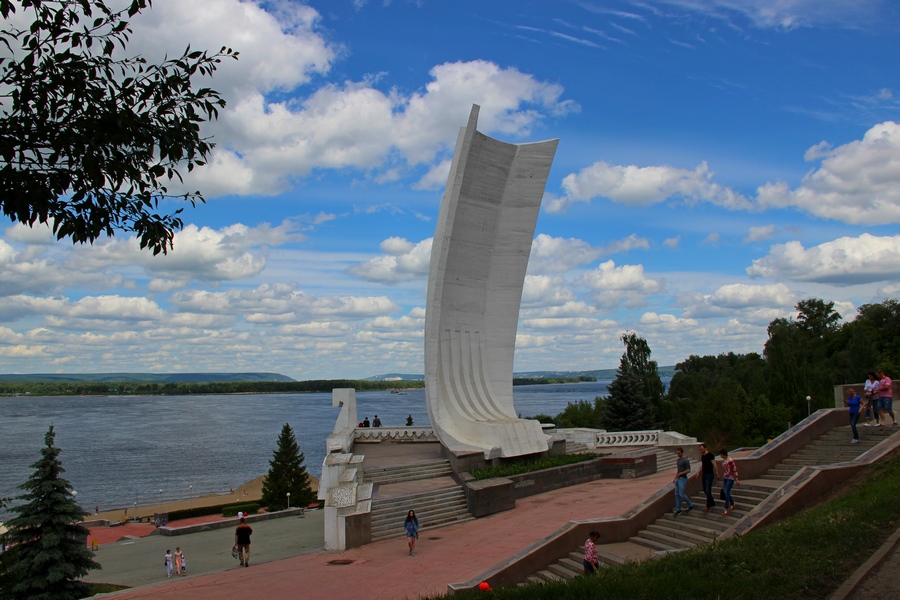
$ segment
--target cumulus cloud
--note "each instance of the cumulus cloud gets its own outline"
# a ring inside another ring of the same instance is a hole
[[[44,294],[58,292],[69,286],[78,285],[92,288],[118,284],[122,282],[122,277],[111,274],[73,270],[55,258],[47,256],[42,246],[29,246],[23,250],[19,250],[0,238],[0,296],[6,296],[27,293]],[[20,235],[16,238],[20,241],[33,239],[26,235]],[[9,228],[23,234],[23,229],[12,227]]]
[[[667,332],[675,332],[689,330],[696,328],[699,324],[694,319],[677,317],[671,314],[659,314],[655,312],[646,312],[641,315],[640,320],[641,325],[649,329],[666,331]]]
[[[771,320],[790,314],[797,299],[786,284],[779,283],[760,285],[738,283],[723,285],[711,294],[684,294],[679,297],[679,302],[684,307],[683,316],[690,318],[714,318],[738,316],[743,321],[758,324],[768,324]]]
[[[172,304],[184,312],[220,314],[242,314],[245,319],[258,324],[276,324],[299,323],[326,317],[348,319],[358,319],[393,314],[400,308],[386,296],[366,297],[347,296],[319,297],[305,293],[290,285],[278,284],[274,285],[263,285],[251,290],[235,289],[223,292],[212,292],[204,290],[185,290],[172,295]]]
[[[415,183],[412,187],[417,190],[436,190],[446,186],[452,161],[449,159],[445,159],[430,168],[426,174],[421,177],[419,181]]]
[[[381,243],[380,248],[386,255],[375,257],[348,269],[349,274],[368,281],[379,282],[388,284],[426,278],[429,270],[432,244],[432,237],[414,244],[404,238],[392,237]]]
[[[545,234],[539,234],[534,239],[532,244],[528,267],[528,272],[537,275],[565,272],[575,267],[593,262],[603,254],[603,249],[594,247],[581,239],[555,237]]]
[[[768,255],[754,261],[746,270],[748,276],[825,283],[841,286],[896,280],[900,274],[900,236],[888,236],[880,237],[864,234],[857,237],[844,237],[806,249],[799,240],[772,246]]]
[[[750,227],[747,236],[744,240],[747,243],[769,239],[773,237],[776,229],[775,225],[768,225],[766,226]]]
[[[553,277],[541,275],[526,275],[523,288],[522,300],[521,304],[523,308],[529,308],[551,306],[556,306],[575,299],[575,292],[568,287],[565,279],[560,276]]]
[[[624,265],[616,267],[614,261],[610,260],[600,264],[597,268],[585,273],[579,278],[578,283],[592,290],[595,303],[599,306],[605,308],[612,308],[624,303],[627,306],[637,306],[642,304],[646,296],[658,293],[663,290],[663,282],[645,277],[643,265]]]
[[[759,188],[757,199],[761,207],[798,208],[817,216],[855,224],[900,222],[900,124],[888,121],[870,128],[862,139],[834,148],[824,142],[810,148],[805,155],[808,161],[822,160],[820,167],[807,174],[798,188],[791,190],[786,182],[769,183]]]
[[[588,202],[597,197],[603,197],[619,203],[631,206],[645,206],[671,199],[679,199],[690,203],[704,201],[730,209],[748,209],[752,206],[749,200],[737,192],[713,182],[713,175],[705,161],[692,171],[668,166],[617,166],[601,161],[565,177],[561,183],[566,195],[549,203],[547,210],[551,212],[559,212],[574,201]]]
[[[188,224],[174,236],[174,247],[167,255],[154,255],[140,249],[138,241],[135,237],[117,238],[74,249],[66,265],[73,270],[94,271],[113,266],[138,265],[158,279],[173,282],[200,281],[231,281],[250,277],[261,273],[266,265],[265,248],[305,239],[304,235],[296,232],[298,224],[286,219],[281,225],[274,227],[266,223],[251,228],[240,223],[218,229]],[[162,291],[168,286],[161,281],[154,285],[155,291]]]

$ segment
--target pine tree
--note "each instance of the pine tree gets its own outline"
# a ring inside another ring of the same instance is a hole
[[[10,508],[11,512],[17,515],[7,523],[10,543],[14,546],[14,555],[4,576],[11,585],[7,589],[10,597],[49,600],[75,599],[85,597],[89,590],[88,585],[76,580],[94,569],[99,569],[84,541],[89,533],[80,523],[87,514],[76,502],[69,482],[61,477],[64,470],[59,459],[60,449],[54,446],[55,432],[51,425],[45,437],[45,446],[41,451],[41,459],[32,465],[34,472],[28,480],[18,488],[26,493],[17,498],[25,503]]]
[[[288,503],[287,494],[289,492],[292,506],[302,506],[313,501],[315,497],[311,489],[307,472],[304,466],[304,456],[300,449],[291,426],[287,422],[281,430],[273,456],[269,462],[270,468],[262,486],[262,501],[270,511],[286,509]]]
[[[650,402],[643,392],[643,383],[639,375],[628,364],[624,354],[615,379],[610,385],[603,416],[603,427],[609,431],[634,431],[650,429],[654,426]]]

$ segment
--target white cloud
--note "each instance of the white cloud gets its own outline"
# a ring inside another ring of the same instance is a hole
[[[172,296],[172,302],[178,309],[188,312],[219,314],[245,314],[258,324],[301,323],[323,317],[339,318],[352,320],[387,315],[397,312],[399,306],[385,296],[357,297],[353,296],[333,297],[318,297],[296,290],[293,286],[277,284],[273,285],[262,285],[252,290],[231,290],[224,292],[211,292],[203,290],[189,290],[178,292]]]
[[[427,278],[430,264],[432,238],[428,238],[415,244],[403,238],[393,237],[381,243],[381,249],[386,255],[376,257],[352,267],[347,271],[352,275],[368,281],[387,283],[392,283]]]
[[[631,206],[645,206],[671,199],[679,199],[689,202],[704,201],[730,209],[748,209],[752,206],[745,197],[712,181],[713,174],[704,161],[693,171],[667,166],[615,166],[601,161],[583,169],[578,173],[569,174],[562,181],[565,196],[549,203],[548,212],[558,212],[572,202],[581,201],[587,202],[597,197],[604,197],[616,202]]]
[[[593,262],[603,254],[603,249],[593,247],[588,243],[580,239],[555,237],[545,234],[539,234],[534,239],[532,244],[528,267],[528,272],[537,275],[565,272],[575,267]]]
[[[0,296],[6,296],[27,293],[44,294],[58,292],[69,286],[78,285],[94,288],[120,284],[123,279],[117,275],[75,270],[45,254],[45,249],[41,246],[29,246],[21,252],[0,238]],[[18,237],[19,241],[30,238],[26,235]],[[23,230],[10,227],[19,232],[23,234]]]
[[[577,282],[593,291],[593,297],[596,304],[604,308],[612,308],[624,303],[627,306],[637,306],[642,304],[646,296],[658,293],[663,290],[663,282],[644,277],[643,265],[624,265],[616,267],[614,261],[610,260],[601,264],[596,268],[583,274]]]
[[[419,179],[412,187],[417,190],[436,190],[446,186],[452,161],[449,159],[445,159],[430,168],[428,172]]]
[[[189,224],[175,234],[174,248],[165,255],[156,255],[140,250],[136,237],[118,238],[98,242],[91,246],[76,247],[66,265],[74,270],[93,271],[113,266],[138,265],[161,281],[154,284],[154,291],[166,291],[178,282],[201,280],[206,281],[232,281],[260,274],[267,264],[264,248],[306,239],[303,234],[296,233],[297,223],[287,220],[275,228],[266,223],[251,228],[239,223],[218,230]],[[163,280],[173,283],[167,285]]]
[[[526,275],[524,282],[521,306],[527,308],[554,306],[558,306],[574,299],[576,295],[568,286],[564,278],[560,276],[554,277],[539,275]]]
[[[656,331],[677,332],[695,329],[698,325],[696,320],[688,318],[679,318],[671,314],[659,314],[655,312],[646,312],[641,315],[640,322],[642,326]]]
[[[821,166],[804,177],[801,186],[792,191],[786,182],[769,183],[759,188],[757,200],[761,207],[798,208],[820,217],[856,224],[900,222],[900,124],[888,121],[870,128],[862,139],[834,148],[823,142],[812,147],[805,153],[808,161],[821,160]]]
[[[772,246],[768,255],[754,261],[746,270],[749,276],[826,283],[841,286],[896,280],[900,275],[900,235],[880,237],[864,234],[857,237],[844,237],[806,249],[799,240]]]
[[[6,229],[5,234],[7,238],[21,243],[35,245],[51,245],[56,241],[56,237],[52,232],[53,219],[50,219],[46,224],[37,222],[31,227],[20,223],[16,223]]]
[[[748,230],[748,234],[744,241],[749,243],[752,242],[765,240],[773,237],[776,229],[775,225],[768,225],[766,226],[750,227]]]
[[[684,308],[683,315],[690,318],[708,318],[739,317],[741,320],[759,325],[766,325],[774,319],[785,316],[791,312],[796,302],[796,297],[785,283],[778,283],[759,285],[737,283],[724,285],[711,294],[682,294],[678,300]]]
[[[663,245],[670,249],[674,249],[678,248],[680,241],[680,236],[676,236],[674,237],[665,239],[663,242]]]

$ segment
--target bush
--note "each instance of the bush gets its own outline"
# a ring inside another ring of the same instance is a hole
[[[168,522],[196,517],[218,514],[221,514],[226,504],[221,504],[219,505],[201,507],[197,507],[186,509],[170,511],[168,514]]]
[[[238,512],[249,513],[255,514],[260,508],[260,503],[245,503],[243,504],[236,504],[223,507],[222,511],[223,517],[231,517],[236,516]]]
[[[472,470],[470,473],[476,480],[488,479],[498,477],[506,477],[581,462],[597,458],[600,456],[592,453],[580,453],[576,454],[550,456],[541,458],[534,461],[514,463],[493,467]]]

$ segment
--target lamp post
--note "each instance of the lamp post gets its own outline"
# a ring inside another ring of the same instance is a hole
[[[159,491],[159,513],[161,516],[162,512],[162,497],[163,491],[161,488]]]
[[[134,503],[134,511],[132,519],[134,521],[138,520],[137,519],[137,508],[138,504],[136,500]]]
[[[291,496],[290,492],[287,492],[286,497],[287,495],[287,508],[290,509],[290,496]]]
[[[189,488],[189,492],[190,504],[189,506],[192,511],[192,503],[193,499],[192,492],[192,485],[190,485]]]
[[[806,396],[806,400],[808,404],[808,416],[812,415],[811,414],[811,396],[807,395],[809,396]]]

